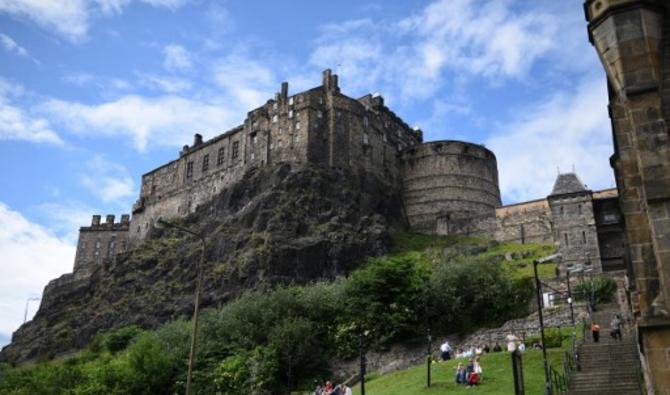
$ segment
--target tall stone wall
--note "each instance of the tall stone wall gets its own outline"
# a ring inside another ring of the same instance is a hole
[[[78,276],[86,275],[94,267],[101,264],[104,259],[113,259],[119,253],[126,251],[128,247],[129,219],[129,215],[125,214],[121,216],[121,221],[116,224],[114,215],[107,215],[106,221],[102,224],[100,215],[94,215],[90,226],[85,226],[80,228],[73,272]]]
[[[553,237],[558,247],[558,251],[562,256],[562,266],[565,270],[569,270],[576,266],[581,266],[601,271],[600,254],[593,206],[592,191],[548,196],[548,200],[552,213],[554,233]]]
[[[480,145],[457,141],[437,141],[406,149],[401,156],[402,181],[403,185],[405,208],[409,223],[413,230],[426,233],[448,233],[450,221],[459,221],[465,218],[486,217],[495,218],[495,208],[501,206],[496,158],[492,152]]]
[[[585,8],[590,41],[595,48],[607,74],[615,153],[611,160],[619,192],[619,201],[625,224],[627,252],[629,256],[629,290],[638,329],[648,394],[667,394],[670,387],[670,292],[670,134],[669,130],[670,88],[670,4],[665,0],[586,0]]]
[[[494,233],[494,238],[499,241],[508,242],[513,242],[522,244],[529,243],[550,243],[554,241],[552,230],[552,223],[551,212],[547,199],[540,199],[532,201],[500,207],[496,211],[496,227]]]

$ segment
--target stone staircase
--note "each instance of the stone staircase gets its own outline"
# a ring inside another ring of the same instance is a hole
[[[642,379],[640,375],[639,362],[636,343],[632,333],[627,332],[627,327],[623,326],[623,337],[622,341],[614,340],[610,335],[610,324],[612,319],[619,311],[614,305],[604,306],[592,316],[601,327],[600,342],[594,343],[588,329],[586,335],[587,341],[579,346],[579,352],[581,363],[581,371],[574,372],[570,381],[570,395],[642,395],[640,383]]]

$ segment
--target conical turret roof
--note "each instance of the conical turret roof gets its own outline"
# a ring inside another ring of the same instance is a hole
[[[584,185],[575,173],[565,173],[563,174],[559,174],[555,182],[552,192],[550,196],[574,193],[584,192],[588,191],[587,187]]]

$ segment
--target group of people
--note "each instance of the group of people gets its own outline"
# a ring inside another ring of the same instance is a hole
[[[324,385],[318,384],[312,395],[352,395],[352,389],[345,384],[334,384],[330,381],[326,381]]]
[[[468,364],[458,363],[456,370],[455,380],[457,384],[462,384],[469,387],[478,385],[481,380],[482,374],[482,369],[479,356],[490,352],[490,347],[486,344],[474,347],[470,347],[468,350],[456,349],[455,358],[469,358]],[[451,360],[453,350],[448,341],[445,341],[440,347],[440,356],[443,361]],[[501,347],[496,343],[497,349],[493,348],[495,352],[502,351]]]
[[[456,375],[455,380],[457,384],[462,384],[470,387],[478,385],[482,377],[481,377],[483,372],[480,363],[480,357],[470,358],[468,365],[464,367],[463,363],[458,363],[456,370]]]
[[[621,330],[622,322],[621,317],[617,314],[612,320],[610,324],[611,330],[610,334],[613,339],[621,341],[622,339],[622,334]],[[599,342],[600,336],[600,331],[601,329],[599,324],[594,320],[591,324],[591,330],[593,342],[595,343]]]

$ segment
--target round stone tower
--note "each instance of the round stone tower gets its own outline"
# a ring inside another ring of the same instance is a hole
[[[417,232],[433,234],[470,233],[471,222],[495,218],[495,209],[501,205],[496,157],[491,151],[480,145],[459,141],[447,140],[431,142],[409,148],[401,152],[403,192],[406,213],[411,229]]]

